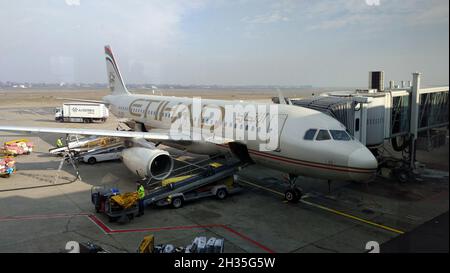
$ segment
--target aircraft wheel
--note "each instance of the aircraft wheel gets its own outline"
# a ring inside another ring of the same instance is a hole
[[[285,199],[290,203],[297,203],[299,201],[299,197],[300,198],[295,189],[290,189],[285,192]]]
[[[172,207],[178,209],[176,208],[181,208],[183,205],[183,199],[180,197],[176,197],[172,199]]]

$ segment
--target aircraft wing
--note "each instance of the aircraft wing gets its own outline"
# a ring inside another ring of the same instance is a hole
[[[184,134],[178,133],[174,133],[167,131],[163,131],[159,130],[155,132],[144,132],[126,131],[106,130],[90,129],[68,128],[40,127],[30,127],[10,126],[6,126],[0,125],[0,131],[38,133],[72,134],[81,135],[108,136],[114,137],[131,138],[140,138],[159,141],[161,140],[182,141],[188,141],[192,140],[191,136]],[[225,144],[232,141],[231,139],[208,137],[205,141],[217,144]]]

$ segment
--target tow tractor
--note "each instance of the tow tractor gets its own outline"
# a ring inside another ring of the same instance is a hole
[[[242,189],[234,180],[234,174],[238,171],[241,161],[229,164],[223,164],[216,162],[209,163],[206,167],[201,167],[202,171],[195,174],[176,176],[162,181],[161,185],[148,190],[147,194],[144,198],[144,202],[145,206],[153,205],[160,206],[170,205],[174,208],[181,208],[185,202],[207,197],[215,196],[219,199],[225,199],[227,195],[235,193]]]

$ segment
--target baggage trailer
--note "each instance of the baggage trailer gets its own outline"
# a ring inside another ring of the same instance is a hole
[[[0,147],[0,156],[17,156],[17,153],[14,151],[9,150],[4,148],[5,147]]]
[[[0,177],[5,178],[9,178],[12,174],[16,173],[15,161],[13,157],[11,157],[7,156],[7,157],[0,158]]]
[[[186,246],[177,246],[170,244],[161,244],[155,245],[155,238],[153,234],[151,234],[144,237],[139,246],[136,253],[224,253],[224,239],[212,237],[208,239],[207,237],[203,236],[196,237],[192,242],[192,243]]]
[[[13,168],[8,168],[8,169],[0,171],[0,177],[4,178],[8,178],[13,174],[15,173],[15,169]]]
[[[103,213],[108,216],[109,222],[113,222],[126,223],[133,219],[138,213],[138,197],[136,192],[130,193],[120,194],[118,189],[105,189],[105,187],[92,186],[91,191],[91,200],[95,207],[96,213]]]
[[[144,198],[144,205],[148,206],[153,204],[159,206],[163,206],[170,205],[175,208],[179,208],[183,206],[184,202],[190,201],[202,198],[214,196],[220,199],[224,199],[227,195],[235,193],[242,189],[234,182],[234,175],[239,169],[240,162],[230,164],[211,163],[201,172],[196,174],[171,178],[162,181],[162,185],[151,190],[147,194]]]
[[[33,151],[33,143],[31,142],[27,139],[19,139],[15,140],[12,140],[4,143],[4,147],[0,150],[2,154],[16,156],[18,155],[29,154]]]
[[[99,103],[64,103],[61,108],[56,108],[55,113],[55,120],[62,122],[75,122],[84,123],[101,122],[105,122],[109,116],[109,112],[107,107],[103,104]]]

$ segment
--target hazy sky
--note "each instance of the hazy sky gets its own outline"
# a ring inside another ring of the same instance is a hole
[[[422,71],[424,82],[430,84],[449,84],[449,0],[284,0],[280,1],[248,0],[132,1],[91,0],[15,1],[0,0],[0,81],[57,82],[106,82],[106,71],[103,50],[104,44],[111,44],[126,82],[147,83],[252,85],[261,84],[335,86],[367,86],[369,70],[385,70],[387,80],[409,80],[413,71]]]

